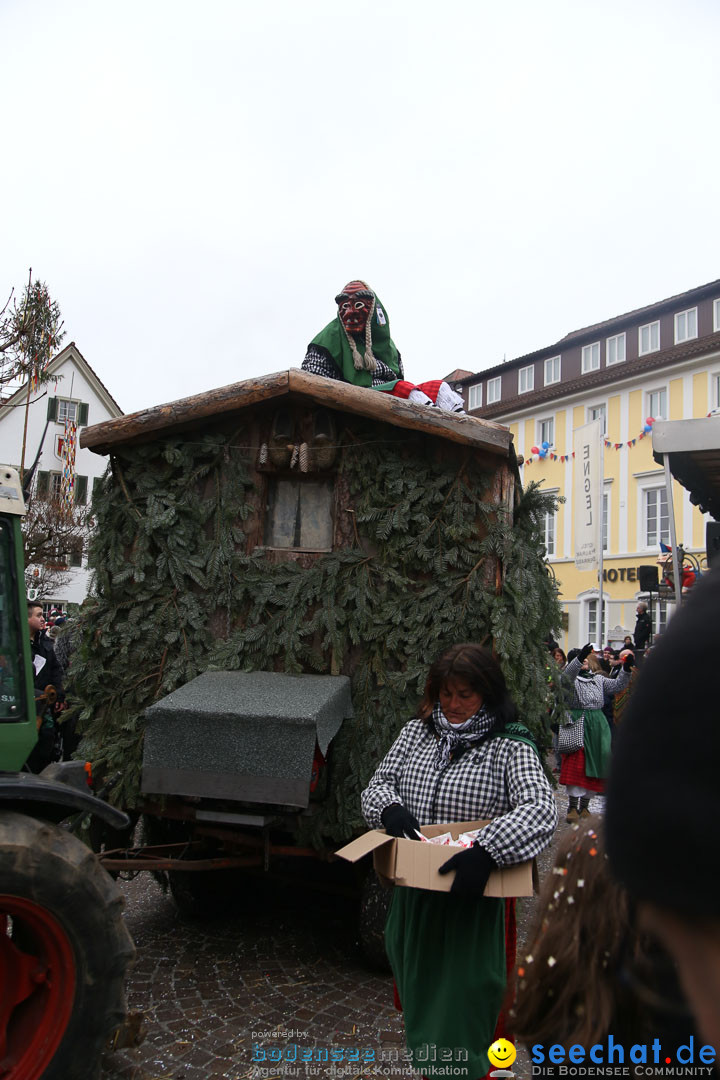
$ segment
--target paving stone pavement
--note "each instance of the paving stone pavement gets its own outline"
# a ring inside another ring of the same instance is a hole
[[[404,1080],[419,1076],[403,1061],[403,1019],[393,1006],[392,977],[368,970],[361,956],[356,931],[355,904],[351,900],[292,885],[252,881],[233,902],[228,914],[201,921],[184,919],[149,873],[120,884],[126,898],[126,919],[139,954],[128,984],[128,1006],[143,1013],[148,1035],[139,1047],[121,1049],[105,1055],[101,1080],[243,1080],[335,1075],[351,1080],[388,1075]],[[342,1050],[346,1059],[337,1065],[306,1065],[289,1061],[295,1046]],[[532,922],[535,902],[519,901],[519,942],[523,943]],[[283,1063],[253,1062],[255,1044],[269,1053],[271,1047],[287,1055]],[[515,1066],[516,1077],[531,1076],[527,1056],[521,1051]],[[375,1065],[364,1064],[355,1055],[365,1049],[375,1052]],[[541,875],[552,859],[553,846],[539,859]],[[564,831],[565,796],[557,793],[562,822],[557,835]],[[594,799],[591,809],[600,810],[603,800]],[[284,1038],[271,1032],[288,1032]]]

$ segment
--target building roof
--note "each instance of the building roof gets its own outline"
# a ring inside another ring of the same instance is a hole
[[[716,521],[720,521],[720,417],[673,421],[656,421],[653,427],[652,443],[654,460],[659,464],[664,464],[664,455],[668,454],[670,471],[680,484],[688,490],[691,502],[699,507],[703,513],[709,513]]]
[[[494,422],[466,415],[459,415],[423,405],[415,405],[385,393],[310,374],[298,369],[291,369],[248,380],[158,406],[82,429],[80,445],[100,454],[110,453],[117,447],[131,443],[152,441],[155,437],[190,429],[224,414],[235,414],[262,403],[287,399],[312,403],[446,439],[450,441],[489,451],[514,462],[512,436],[507,428]]]
[[[709,353],[720,352],[720,331],[633,359],[630,363],[614,365],[583,374],[576,378],[549,385],[531,393],[518,394],[495,404],[482,406],[482,412],[485,417],[508,415],[518,409],[534,409],[544,403],[635,378],[640,375]]]
[[[526,365],[533,361],[552,355],[571,345],[576,345],[612,331],[621,331],[624,327],[637,323],[640,318],[644,319],[689,305],[714,293],[720,295],[720,279],[713,281],[648,305],[613,317],[604,321],[572,331],[557,341],[532,352],[487,368],[482,371],[453,381],[466,385],[498,374],[520,365]],[[707,342],[709,338],[705,337],[701,340]],[[637,371],[637,365],[633,363],[633,368]]]
[[[470,370],[458,368],[445,376],[443,380],[450,384],[454,384],[460,382],[464,379],[474,374]]]
[[[73,361],[93,388],[98,396],[103,402],[108,411],[118,416],[123,416],[123,411],[94,370],[84,357],[74,342],[71,342],[56,355],[50,362],[45,372],[51,379],[69,361]],[[24,405],[27,399],[28,382],[25,382],[20,388],[0,404],[0,421],[4,418],[10,410],[18,405]]]

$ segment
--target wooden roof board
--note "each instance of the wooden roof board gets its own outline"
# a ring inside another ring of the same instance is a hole
[[[333,409],[414,430],[487,451],[515,462],[511,434],[507,428],[495,422],[410,403],[385,393],[310,374],[297,368],[236,383],[88,427],[81,432],[80,445],[102,455],[126,444],[151,441],[159,435],[163,436],[190,428],[212,417],[236,413],[264,402],[285,398],[308,401]]]

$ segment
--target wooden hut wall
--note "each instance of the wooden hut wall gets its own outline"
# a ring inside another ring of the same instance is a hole
[[[295,470],[272,462],[269,451],[278,402],[171,436],[117,448],[92,506],[98,524],[91,554],[97,591],[81,621],[82,643],[73,664],[88,754],[103,771],[123,770],[120,800],[130,806],[138,794],[144,708],[207,669],[277,670],[351,675],[356,719],[345,725],[331,746],[323,798],[302,825],[305,842],[341,841],[361,826],[358,793],[421,695],[428,666],[444,648],[459,640],[476,640],[495,647],[526,722],[541,735],[549,706],[536,689],[546,683],[544,637],[560,623],[556,593],[545,569],[539,519],[552,502],[532,489],[513,511],[514,479],[506,460],[437,437],[334,412],[338,452],[332,466],[297,475],[298,485],[323,476],[333,478],[333,549],[327,552],[282,550],[265,545],[269,486],[278,478],[295,478]],[[289,403],[294,445],[312,442],[313,408]]]

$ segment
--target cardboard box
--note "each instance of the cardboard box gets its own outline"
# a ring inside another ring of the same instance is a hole
[[[438,868],[461,849],[392,837],[380,830],[371,830],[336,852],[336,855],[353,863],[372,852],[375,870],[381,877],[398,886],[419,888],[445,892],[450,891],[455,874],[439,875]],[[534,859],[525,862],[493,871],[483,894],[488,897],[509,897],[532,896],[537,875]],[[422,826],[421,831],[427,838],[450,831],[455,839],[462,833],[483,827],[488,820]]]

